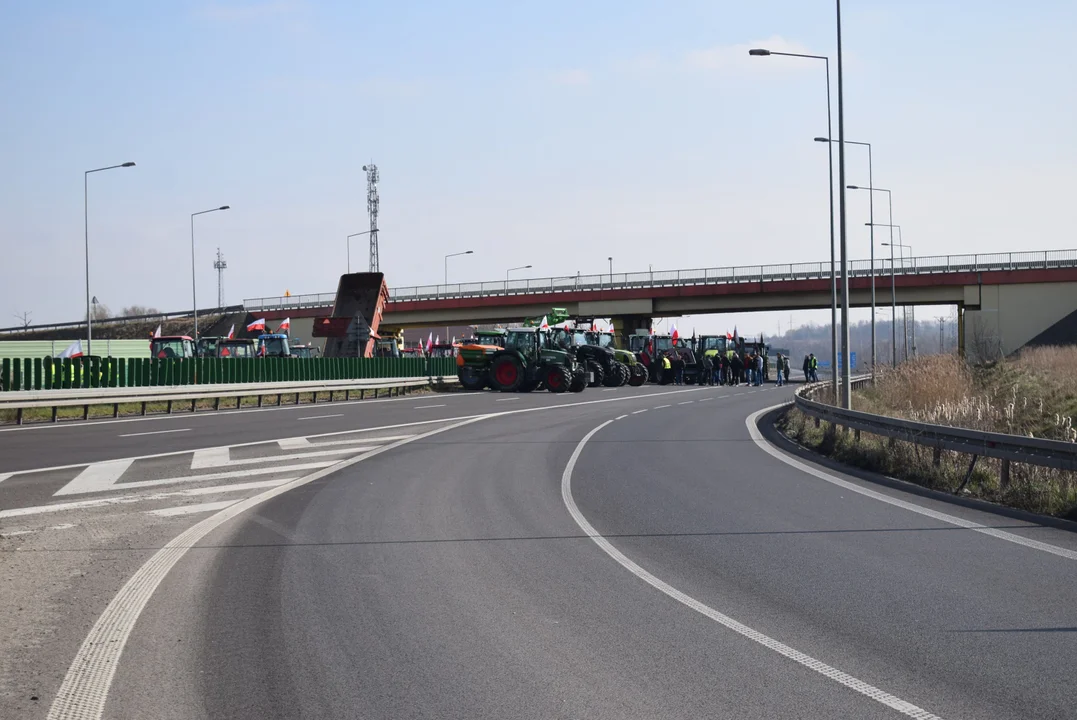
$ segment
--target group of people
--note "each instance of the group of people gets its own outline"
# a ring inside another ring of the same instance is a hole
[[[748,351],[742,354],[734,352],[727,355],[720,353],[713,355],[706,355],[703,359],[703,376],[707,385],[727,385],[736,386],[742,384],[757,386],[762,385],[770,370],[769,363],[762,353]],[[789,377],[789,359],[778,352],[776,359],[776,384],[780,386],[787,382]]]
[[[804,357],[804,358],[802,367],[806,382],[818,382],[818,360],[814,354],[815,353],[810,353]]]

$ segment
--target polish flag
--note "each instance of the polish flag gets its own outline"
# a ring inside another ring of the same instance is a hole
[[[234,339],[234,334],[235,328],[234,324],[233,324],[230,329],[227,336],[227,339]]]
[[[734,338],[733,334],[727,331],[726,336],[726,337],[728,340],[732,340]]]
[[[734,340],[738,339],[738,335],[737,328],[736,325],[734,329],[733,338]]]
[[[154,332],[153,337],[157,338],[161,337],[162,330],[162,326],[160,325],[159,324]]]
[[[290,330],[290,318],[285,318],[281,323],[277,331],[279,333],[284,332]]]
[[[540,324],[539,329],[542,330],[548,330],[550,327],[548,323],[548,318],[544,315]]]
[[[432,332],[428,335],[428,340],[426,346],[426,351],[427,353],[431,352],[433,344],[433,336]]]
[[[81,340],[74,342],[63,351],[58,357],[62,359],[65,358],[75,358],[83,356],[83,353],[81,347]]]
[[[591,327],[591,331],[593,332],[597,332],[598,330],[598,326],[597,321],[592,321]]]
[[[256,330],[260,330],[264,331],[266,328],[266,318],[262,318],[254,321],[247,326],[247,331],[252,332]]]
[[[675,345],[678,340],[679,340],[680,336],[679,331],[675,323],[672,328],[671,335],[671,342]]]

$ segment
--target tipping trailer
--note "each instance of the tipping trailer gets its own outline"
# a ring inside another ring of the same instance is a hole
[[[312,336],[326,338],[323,356],[328,357],[374,357],[385,304],[390,296],[382,272],[344,274],[340,278],[332,315],[315,318]]]

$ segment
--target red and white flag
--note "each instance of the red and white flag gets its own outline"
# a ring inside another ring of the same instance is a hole
[[[157,338],[161,337],[162,330],[162,326],[159,324],[154,332],[153,337]]]
[[[61,358],[74,358],[81,357],[83,354],[81,347],[81,340],[74,342],[63,351],[58,357]]]
[[[675,323],[672,328],[671,335],[671,340],[674,346],[680,337],[679,331]]]
[[[734,338],[733,334],[727,331],[726,336],[726,337],[728,340],[732,340]]]
[[[548,318],[544,315],[540,324],[539,327],[540,330],[549,330]]]
[[[260,318],[247,325],[247,331],[252,332],[256,330],[260,330],[264,331],[266,328],[266,318]]]
[[[440,335],[437,335],[435,339],[435,345],[440,345]]]
[[[227,339],[234,339],[235,325],[233,324],[230,329],[227,336]]]
[[[426,345],[426,351],[427,353],[431,352],[433,345],[433,336],[432,332],[428,335],[428,339]]]
[[[278,333],[287,332],[290,328],[290,318],[285,318],[281,323],[277,331]]]

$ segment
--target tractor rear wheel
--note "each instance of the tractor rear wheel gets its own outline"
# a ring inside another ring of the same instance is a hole
[[[562,393],[568,390],[571,383],[571,378],[568,369],[560,365],[551,365],[546,374],[545,384],[547,389],[553,393]]]
[[[638,387],[647,383],[648,377],[648,369],[640,363],[635,364],[637,365],[630,366],[630,375],[629,384],[634,387]]]
[[[503,355],[494,360],[490,367],[489,380],[491,387],[502,392],[516,392],[524,380],[524,373],[523,368],[517,359],[510,355]]]
[[[604,385],[606,374],[602,366],[595,361],[591,360],[587,360],[587,371],[592,374],[592,378],[589,383],[589,387],[596,387]]]
[[[478,370],[472,366],[464,365],[459,368],[458,373],[458,377],[462,387],[467,390],[472,391],[482,391],[486,385],[486,375],[485,370]]]
[[[604,368],[605,373],[602,385],[609,387],[617,387],[620,381],[620,373],[618,368],[619,364],[617,361],[612,361],[607,368]]]
[[[620,379],[618,386],[623,386],[627,384],[631,376],[629,368],[625,363],[619,363]]]
[[[576,393],[581,392],[588,386],[588,376],[586,371],[583,366],[577,365],[569,387],[570,392]]]

